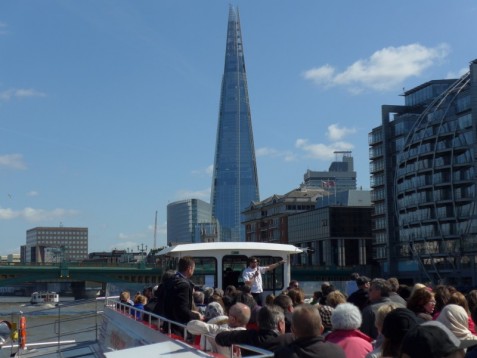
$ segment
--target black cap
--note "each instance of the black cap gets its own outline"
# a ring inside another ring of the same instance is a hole
[[[440,322],[436,321],[429,321],[419,325],[415,326],[407,332],[403,339],[401,351],[412,358],[435,357],[445,357],[460,349],[464,349],[477,344],[477,340],[464,340],[460,341],[449,329]]]
[[[365,284],[370,282],[371,281],[368,277],[364,276],[361,276],[357,278],[356,281],[357,286],[361,286]]]
[[[417,319],[415,313],[410,310],[406,308],[396,308],[387,314],[383,322],[382,333],[385,337],[392,341],[397,342],[401,342],[406,333],[412,328],[417,325]]]

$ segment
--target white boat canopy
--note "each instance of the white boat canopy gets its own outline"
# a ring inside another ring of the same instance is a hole
[[[221,251],[226,254],[236,255],[240,254],[247,255],[254,255],[278,253],[285,254],[298,254],[303,252],[303,250],[293,245],[285,244],[266,243],[258,242],[210,242],[208,243],[201,243],[181,244],[165,248],[158,253],[158,255],[185,256],[193,255],[196,256],[198,255],[203,256],[204,254],[213,255],[213,252]]]

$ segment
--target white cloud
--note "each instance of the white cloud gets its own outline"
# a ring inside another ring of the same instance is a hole
[[[8,33],[7,28],[7,24],[3,22],[0,21],[0,35],[4,35]]]
[[[197,191],[183,190],[179,190],[176,195],[178,199],[176,200],[194,199],[192,198],[199,199],[200,199],[208,202],[210,198],[211,190],[210,186],[209,188]]]
[[[36,191],[33,190],[29,192],[28,191],[27,196],[31,197],[35,197],[39,195],[40,194]]]
[[[212,176],[213,172],[213,163],[205,168],[197,169],[192,171],[192,174],[195,175],[200,175],[198,176],[206,175],[210,177]]]
[[[16,98],[20,99],[34,97],[46,97],[46,94],[40,91],[39,91],[32,89],[9,89],[0,92],[0,100],[4,101],[8,101],[12,99],[12,98]]]
[[[449,72],[446,76],[447,79],[456,79],[461,77],[468,72],[469,72],[469,68],[467,67],[463,67],[465,68],[462,68],[456,72]]]
[[[322,160],[332,160],[334,157],[334,151],[351,151],[354,147],[351,143],[343,142],[337,142],[329,144],[324,144],[320,143],[316,144],[309,143],[308,139],[297,139],[295,144],[296,148],[303,150],[310,157]]]
[[[429,48],[416,43],[398,47],[387,47],[375,52],[367,59],[359,60],[352,64],[345,70],[339,73],[333,66],[327,64],[318,68],[314,68],[309,70],[304,73],[304,77],[315,82],[316,84],[326,86],[350,86],[353,93],[357,93],[364,88],[368,88],[374,90],[388,90],[393,89],[400,85],[405,80],[410,77],[419,76],[422,72],[447,56],[450,47],[446,44],[441,44],[434,48]]]
[[[74,216],[80,214],[77,210],[57,208],[52,210],[48,210],[31,208],[25,208],[21,210],[16,211],[9,208],[0,208],[0,220],[10,220],[20,218],[24,219],[29,222],[34,222],[51,220]]]
[[[3,155],[0,155],[0,167],[5,167],[14,169],[19,170],[24,170],[27,168],[26,165],[23,160],[23,156],[20,154],[7,154]]]
[[[339,141],[350,134],[352,134],[356,133],[356,129],[354,128],[341,127],[340,128],[338,124],[332,124],[328,126],[328,130],[327,134],[328,138],[332,141]]]
[[[258,148],[256,151],[256,156],[259,157],[267,157],[278,158],[282,158],[286,161],[292,161],[296,159],[295,155],[292,152],[288,151],[281,151],[274,148],[266,147],[261,147],[263,148]]]

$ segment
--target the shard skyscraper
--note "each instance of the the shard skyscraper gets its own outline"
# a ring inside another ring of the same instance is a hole
[[[219,221],[222,241],[245,241],[245,230],[241,223],[242,219],[241,212],[250,205],[251,201],[259,201],[258,179],[253,137],[243,46],[238,9],[230,6],[228,24],[224,72],[222,81],[219,118],[218,124],[211,196],[212,214]]]

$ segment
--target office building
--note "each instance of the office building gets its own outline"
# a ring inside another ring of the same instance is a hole
[[[198,242],[196,238],[196,225],[203,223],[212,223],[211,206],[210,204],[199,199],[187,199],[167,204],[167,240],[168,244],[173,245],[183,243],[189,243]]]
[[[281,195],[276,194],[262,201],[251,203],[243,212],[246,235],[246,241],[251,242],[267,242],[288,244],[288,216],[295,213],[313,210],[316,205],[317,198],[329,194],[323,189],[318,188],[312,189],[308,189],[304,187],[300,187],[291,191],[287,194]]]
[[[217,133],[215,155],[211,191],[211,197],[212,213],[220,225],[222,241],[245,241],[245,228],[241,225],[242,219],[242,212],[253,201],[259,201],[259,189],[251,117],[244,56],[243,41],[238,10],[231,6],[229,12],[224,72],[222,82]]]
[[[405,92],[403,106],[382,106],[382,125],[373,129],[369,136],[372,199],[375,209],[373,220],[374,258],[380,263],[383,275],[400,277],[406,279],[466,286],[477,285],[476,268],[477,248],[476,191],[476,171],[477,89],[477,59],[470,63],[470,71],[458,80],[437,80],[428,82]]]
[[[88,257],[88,228],[74,227],[63,227],[38,227],[30,229],[26,233],[26,237],[25,258],[27,263],[56,263],[64,261],[80,261]]]
[[[308,170],[304,175],[304,186],[308,188],[323,188],[332,194],[344,191],[356,189],[356,171],[354,171],[354,160],[351,154],[351,151],[335,151],[336,160],[331,163],[328,171],[316,171]]]
[[[293,214],[288,217],[288,243],[304,249],[304,253],[293,259],[294,266],[299,265],[304,266],[348,268],[361,273],[369,272],[372,256],[372,209],[370,205],[365,206],[353,205],[349,206],[341,205],[331,205],[304,212]]]

